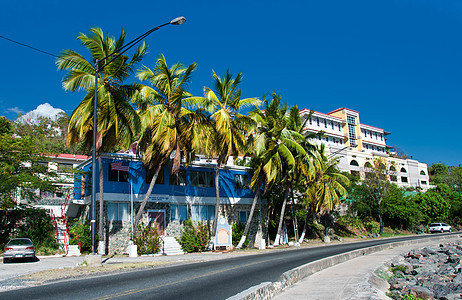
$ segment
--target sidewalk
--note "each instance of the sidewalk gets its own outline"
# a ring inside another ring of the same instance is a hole
[[[332,299],[390,299],[385,294],[388,288],[387,283],[375,275],[376,270],[389,263],[398,256],[408,252],[413,249],[429,246],[436,246],[441,243],[445,243],[461,239],[457,234],[453,239],[446,239],[439,241],[424,242],[385,250],[356,258],[350,260],[325,269],[299,281],[293,286],[288,288],[273,298],[278,300],[297,299],[317,299],[315,300]]]

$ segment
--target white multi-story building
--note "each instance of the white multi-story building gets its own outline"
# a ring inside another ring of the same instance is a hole
[[[67,214],[70,216],[76,216],[80,207],[74,199],[74,179],[75,175],[74,168],[89,158],[88,156],[71,154],[58,154],[56,155],[45,155],[43,160],[36,163],[47,167],[48,172],[55,172],[57,176],[53,178],[53,183],[56,187],[55,192],[42,191],[38,189],[35,191],[37,199],[32,203],[34,207],[38,207],[53,211],[53,215],[60,217],[62,214],[62,206],[68,196],[70,201],[67,205]],[[27,199],[21,199],[20,197],[16,200],[19,202],[27,202]]]
[[[310,119],[306,123],[306,133],[316,133],[323,132],[323,136],[320,135],[312,141],[317,144],[324,143],[327,155],[336,156],[340,158],[338,167],[343,171],[346,171],[361,178],[365,178],[367,169],[371,167],[375,158],[384,158],[388,163],[390,181],[405,189],[410,187],[425,190],[429,189],[429,180],[427,164],[411,159],[400,159],[387,150],[392,148],[386,145],[386,137],[390,133],[380,128],[360,123],[359,112],[346,108],[340,108],[329,113],[325,114],[318,112],[313,112]],[[309,118],[310,110],[306,109],[302,109],[300,113],[303,119]]]

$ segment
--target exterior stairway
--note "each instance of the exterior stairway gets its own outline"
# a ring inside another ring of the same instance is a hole
[[[184,254],[184,252],[181,248],[181,246],[175,238],[176,237],[168,237],[164,236],[163,238],[162,236],[163,244],[163,249],[162,254],[165,255],[180,255]]]
[[[58,242],[60,246],[66,254],[68,253],[69,241],[69,236],[67,228],[67,225],[63,222],[62,222],[61,218],[55,218],[54,225],[55,226],[57,242]]]
[[[68,248],[68,252],[66,256],[80,256],[81,254],[80,249],[79,251],[79,246],[77,245],[69,245]]]

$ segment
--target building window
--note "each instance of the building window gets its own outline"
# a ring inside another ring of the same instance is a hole
[[[360,173],[361,172],[352,170],[350,171],[351,175],[352,175],[358,178],[360,177]]]
[[[32,166],[35,168],[39,170],[44,172],[48,171],[48,162],[42,161],[36,161],[38,162],[34,162],[33,161]]]
[[[355,117],[350,115],[347,115],[347,122],[350,124],[354,125],[356,124],[355,121]]]
[[[350,165],[355,166],[359,166],[358,162],[356,160],[352,160],[350,163]]]
[[[310,116],[309,120],[309,124],[312,125],[312,118]]]
[[[334,122],[332,120],[331,123],[332,130],[334,130]]]
[[[422,180],[421,183],[423,185],[427,185],[427,182]]]
[[[240,223],[246,223],[248,219],[249,213],[249,211],[239,211],[239,219]]]
[[[198,171],[192,171],[190,172],[191,180],[191,184],[192,186],[203,187],[214,187],[214,173],[210,172]]]
[[[316,118],[318,128],[320,126],[320,122],[319,118]]]
[[[325,128],[327,128],[327,122],[329,121],[325,120],[324,121]]]
[[[210,221],[214,220],[215,214],[215,206],[213,205],[192,205],[191,208],[191,219],[194,221]]]
[[[108,180],[110,181],[123,182],[128,182],[129,180],[129,163],[127,162],[115,162],[109,164]]]
[[[408,181],[407,177],[403,176],[401,178],[401,182],[405,183],[409,182]]]
[[[390,175],[390,181],[395,182],[397,182],[397,176],[395,175]]]
[[[169,175],[169,184],[172,185],[185,186],[186,184],[186,174],[185,170],[180,170],[176,173],[172,174]]]
[[[248,175],[244,174],[235,174],[234,176],[234,180],[235,188],[238,189],[248,189]]]
[[[108,220],[113,221],[128,221],[129,219],[129,203],[108,203]]]
[[[146,183],[150,184],[154,175],[155,171],[155,169],[146,169]],[[158,176],[157,176],[155,184],[164,184],[164,169],[161,169],[159,172]]]
[[[352,147],[356,147],[356,133],[354,125],[348,124],[349,135],[350,141],[350,146]]]
[[[426,173],[423,171],[424,170],[420,171],[420,175],[424,175],[425,177]]]
[[[400,172],[405,173],[407,172],[405,168],[401,168]]]
[[[58,163],[57,170],[58,173],[72,173],[73,169],[73,164],[63,163]]]
[[[185,205],[171,205],[170,216],[171,221],[182,221],[187,220],[187,206]]]

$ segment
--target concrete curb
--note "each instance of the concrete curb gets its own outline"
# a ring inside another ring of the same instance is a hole
[[[425,242],[437,240],[442,240],[455,238],[453,234],[448,236],[439,236],[426,238],[424,239],[396,242],[356,250],[315,261],[290,270],[281,275],[278,281],[274,282],[266,282],[248,289],[228,299],[236,300],[241,299],[249,300],[258,299],[270,299],[281,292],[288,287],[292,286],[299,281],[319,271],[354,258],[392,248]]]

